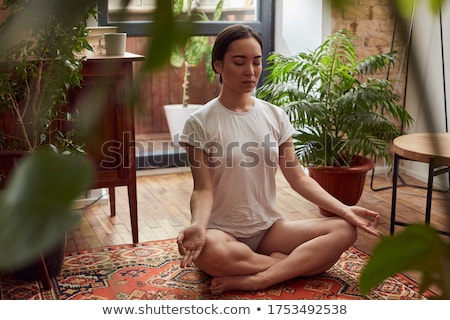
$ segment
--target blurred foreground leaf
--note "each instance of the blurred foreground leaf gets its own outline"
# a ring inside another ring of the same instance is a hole
[[[421,4],[416,0],[395,0],[394,2],[396,7],[397,13],[402,17],[406,19],[410,19],[415,10],[416,6]],[[439,15],[442,5],[443,7],[448,0],[422,0],[422,2],[427,4],[431,13],[435,15]]]
[[[177,44],[183,46],[194,32],[194,26],[191,20],[179,20],[174,14],[172,1],[162,0],[158,0],[154,20],[154,29],[151,35],[152,39],[147,49],[146,59],[144,63],[144,70],[150,72],[159,70],[168,65],[170,61],[172,50]]]
[[[360,278],[360,290],[362,294],[366,294],[374,287],[389,277],[401,272],[408,271],[418,271],[422,275],[420,292],[424,292],[432,285],[436,285],[442,289],[441,298],[450,298],[448,273],[450,265],[450,246],[444,242],[436,230],[427,225],[417,224],[407,226],[401,233],[382,239],[373,251],[370,260],[362,271]]]
[[[0,195],[0,269],[17,268],[35,260],[41,253],[52,249],[64,237],[66,232],[78,222],[79,216],[72,208],[74,200],[90,187],[93,177],[93,169],[87,158],[81,157],[65,156],[45,151],[37,151],[22,160],[12,175],[6,188]]]

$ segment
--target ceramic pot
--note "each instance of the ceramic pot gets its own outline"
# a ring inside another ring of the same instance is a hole
[[[179,136],[182,132],[185,123],[187,119],[192,113],[204,105],[200,104],[189,104],[186,108],[181,104],[171,104],[169,105],[165,105],[164,108],[169,130],[172,140],[173,146],[179,146]]]

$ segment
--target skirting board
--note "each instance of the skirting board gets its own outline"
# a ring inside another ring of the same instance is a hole
[[[93,189],[88,191],[81,197],[74,202],[74,207],[77,209],[86,207],[91,205],[95,203],[96,204],[100,204],[104,205],[109,204],[109,197],[108,193],[106,189],[102,188],[103,189]]]
[[[428,177],[428,164],[411,161],[404,159],[400,161],[399,170],[400,175],[404,174],[424,183],[425,187],[427,185]],[[442,190],[447,190],[449,187],[449,179],[448,174],[443,174],[438,176],[434,176],[433,183],[434,188]]]

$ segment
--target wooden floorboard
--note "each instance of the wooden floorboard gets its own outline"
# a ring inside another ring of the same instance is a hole
[[[190,222],[189,200],[193,185],[191,175],[188,168],[171,168],[167,169],[155,169],[138,171],[137,185],[138,201],[139,242],[175,238],[180,230]],[[115,217],[110,217],[109,204],[105,201],[92,204],[82,211],[82,217],[78,226],[69,233],[66,251],[70,251],[122,244],[132,242],[129,216],[127,191],[125,187],[118,187],[116,191],[117,212]],[[311,218],[319,216],[317,208],[291,190],[280,172],[277,177],[278,189],[277,199],[278,209],[290,220]],[[425,207],[425,189],[406,186],[399,186],[398,193],[397,212],[400,219],[410,222],[423,222]],[[370,175],[367,176],[366,187],[359,204],[368,208],[378,211],[381,215],[379,230],[388,236],[392,192],[390,188],[380,191],[372,191],[370,184]],[[433,196],[432,219],[432,225],[438,228],[448,228],[449,192],[435,192]],[[379,239],[370,235],[360,232],[355,246],[368,253],[372,251]],[[390,186],[390,180],[387,176],[376,174],[373,183],[374,189]],[[403,177],[409,185],[425,185],[408,177]],[[402,230],[398,225],[395,230]]]

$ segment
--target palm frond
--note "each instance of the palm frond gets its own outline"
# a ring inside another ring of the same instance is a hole
[[[395,56],[396,52],[392,51],[394,52],[385,53],[368,57],[359,62],[356,67],[359,73],[364,74],[374,74],[379,71],[384,69],[390,64],[394,64],[395,60]]]

